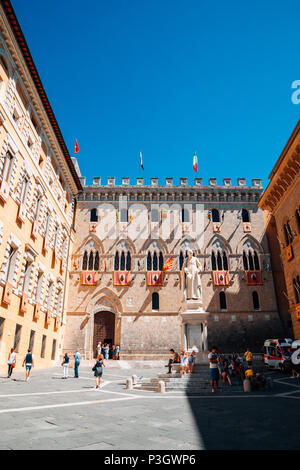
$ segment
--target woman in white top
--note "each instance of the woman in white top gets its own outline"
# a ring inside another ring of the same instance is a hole
[[[13,368],[15,367],[16,363],[16,354],[13,347],[11,350],[8,357],[8,374],[7,378],[10,378],[12,374]]]
[[[188,361],[188,356],[185,351],[184,348],[181,352],[180,357],[180,363],[181,379],[186,371],[187,373]]]

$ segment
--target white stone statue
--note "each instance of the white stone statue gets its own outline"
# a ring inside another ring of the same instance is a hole
[[[186,300],[202,300],[201,282],[199,274],[201,270],[201,265],[197,258],[193,256],[193,253],[191,249],[187,249],[187,257],[183,264],[182,270],[185,274],[186,284]]]

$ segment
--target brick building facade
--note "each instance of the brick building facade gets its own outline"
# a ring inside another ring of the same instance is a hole
[[[204,352],[215,342],[222,351],[244,350],[247,345],[259,352],[266,337],[283,335],[283,325],[278,314],[268,244],[265,234],[263,212],[256,206],[262,192],[261,180],[254,179],[250,187],[242,177],[234,187],[231,180],[225,178],[221,187],[214,178],[209,178],[209,186],[203,186],[201,178],[195,178],[194,185],[189,185],[187,178],[181,178],[179,186],[173,185],[173,178],[167,178],[164,185],[158,185],[158,178],[151,178],[151,185],[144,185],[144,178],[137,178],[135,186],[130,184],[129,178],[122,178],[121,185],[115,185],[115,178],[108,178],[107,185],[101,185],[101,178],[93,178],[93,185],[86,185],[85,178],[80,177],[84,190],[78,199],[76,225],[76,237],[71,265],[67,322],[64,348],[71,352],[78,348],[89,358],[94,355],[96,345],[99,340],[121,345],[121,358],[163,357],[171,347],[178,349],[195,347]],[[201,264],[202,300],[188,301],[185,294],[185,277],[181,267],[189,247]],[[164,272],[163,266],[171,259],[173,268]]]
[[[277,263],[277,268],[274,264],[275,282],[280,313],[287,323],[291,317],[293,329],[293,334],[296,339],[300,339],[300,120],[299,120],[272,171],[269,177],[270,182],[259,202],[259,206],[264,212],[266,224],[266,232],[269,240],[273,263]]]
[[[6,371],[9,351],[13,346],[17,353],[17,369],[21,369],[24,356],[28,348],[32,349],[35,359],[35,367],[42,368],[54,365],[62,350],[65,319],[64,310],[67,297],[68,273],[67,267],[74,233],[72,227],[74,212],[73,196],[82,188],[71,160],[19,25],[9,1],[0,1],[0,8],[0,371]]]

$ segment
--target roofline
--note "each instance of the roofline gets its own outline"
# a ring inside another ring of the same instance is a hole
[[[31,76],[50,122],[53,130],[74,180],[78,190],[82,190],[82,186],[73,164],[69,153],[60,129],[42,83],[23,33],[13,8],[10,0],[0,0],[0,1],[15,37]]]
[[[270,174],[268,178],[271,180],[275,175],[288,151],[295,139],[297,135],[300,130],[300,118],[299,120],[295,127],[286,144]]]

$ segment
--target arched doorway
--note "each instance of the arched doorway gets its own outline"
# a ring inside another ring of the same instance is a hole
[[[96,354],[96,350],[98,342],[104,343],[108,343],[111,345],[113,345],[115,341],[115,314],[111,312],[107,311],[102,311],[94,314],[94,332],[93,345],[93,349],[94,357]]]

